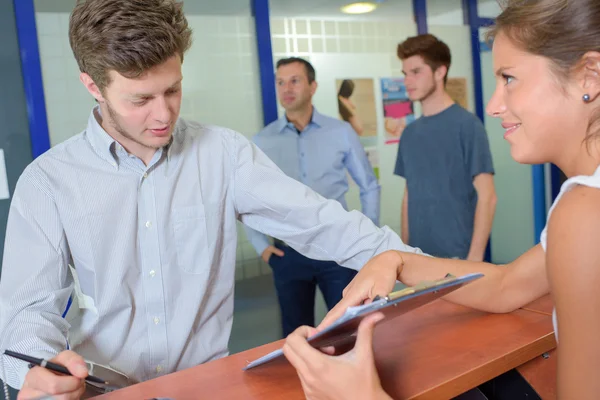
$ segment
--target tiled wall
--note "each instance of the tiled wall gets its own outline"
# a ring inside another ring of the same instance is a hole
[[[249,137],[262,128],[262,114],[254,22],[251,17],[189,15],[188,20],[194,32],[194,44],[187,54],[183,65],[184,83],[181,117],[229,127]],[[381,102],[378,86],[378,78],[401,76],[401,64],[396,56],[396,46],[403,39],[416,33],[415,24],[385,21],[279,18],[273,18],[271,24],[274,62],[283,57],[294,55],[304,57],[313,63],[317,71],[318,90],[314,98],[315,105],[324,114],[337,116],[335,79],[340,77],[375,78],[376,101]],[[79,72],[68,42],[68,13],[36,13],[44,86],[51,142],[54,145],[80,132],[84,127],[94,102],[78,79]],[[392,174],[397,149],[397,145],[384,145],[382,138],[378,144],[380,155],[380,181],[382,189],[381,223],[400,231],[400,204],[404,189],[403,180]],[[450,76],[466,76],[468,81],[472,82],[467,28],[462,26],[429,27],[432,32],[438,34],[450,45],[454,61]],[[242,279],[270,273],[270,268],[256,255],[240,225],[237,254],[236,279]],[[351,187],[348,197],[349,207],[360,209],[358,188]],[[382,111],[378,105],[378,115],[382,121]],[[384,135],[380,126],[380,139]]]
[[[398,42],[398,38],[415,29],[414,25],[399,24],[392,21],[383,21],[379,22],[371,21],[300,19],[289,18],[279,18],[273,19],[271,23],[273,51],[275,55],[282,54],[295,54],[301,56],[308,56],[313,53],[393,53]]]
[[[262,112],[253,20],[249,17],[217,17],[189,16],[188,21],[194,32],[194,42],[185,59],[183,67],[184,81],[183,97],[181,113],[182,117],[225,126],[237,130],[246,135],[251,135],[262,127]],[[79,132],[84,128],[94,101],[80,82],[78,68],[71,51],[68,39],[68,13],[37,13],[36,18],[50,135],[52,145],[59,143]]]
[[[79,71],[71,50],[68,37],[68,14],[58,13],[37,13],[36,18],[46,106],[51,144],[54,145],[61,142],[78,133],[85,128],[90,111],[95,102],[79,80]]]

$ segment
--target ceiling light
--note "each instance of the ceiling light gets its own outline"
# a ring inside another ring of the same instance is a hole
[[[376,9],[377,5],[373,3],[369,2],[357,2],[359,3],[354,3],[346,5],[341,7],[341,11],[348,14],[360,14],[367,13],[371,12]]]

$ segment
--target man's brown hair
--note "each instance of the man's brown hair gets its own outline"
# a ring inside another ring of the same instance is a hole
[[[451,55],[449,47],[443,42],[433,35],[429,34],[423,34],[412,37],[410,37],[398,45],[397,50],[397,54],[400,59],[404,60],[413,56],[421,56],[426,64],[435,72],[440,66],[445,66],[448,72],[451,62]],[[447,71],[443,81],[446,83],[448,75]]]
[[[276,70],[283,66],[295,63],[299,63],[304,66],[307,77],[308,83],[310,84],[315,81],[316,77],[316,72],[314,68],[311,63],[306,60],[302,58],[296,57],[288,57],[290,58],[279,59],[276,65]]]
[[[183,11],[183,4],[172,0],[78,0],[70,18],[69,37],[71,46],[80,71],[88,74],[101,91],[110,84],[108,71],[113,70],[128,78],[138,78],[150,69],[163,63],[178,54],[183,62],[183,54],[188,50],[192,42],[192,34]]]

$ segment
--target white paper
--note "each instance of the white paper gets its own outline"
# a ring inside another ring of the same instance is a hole
[[[9,199],[10,196],[9,191],[7,177],[5,161],[4,153],[3,149],[0,149],[0,199]]]

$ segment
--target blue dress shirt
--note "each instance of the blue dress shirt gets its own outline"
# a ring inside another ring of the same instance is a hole
[[[315,108],[310,122],[300,134],[293,123],[289,122],[285,115],[267,126],[253,138],[254,143],[288,176],[306,185],[327,199],[336,200],[347,210],[345,195],[348,190],[347,171],[360,188],[360,197],[363,213],[373,221],[375,225],[379,225],[380,204],[380,187],[363,147],[351,125],[346,122],[320,114]],[[246,227],[247,237],[259,255],[270,245],[266,235]]]

